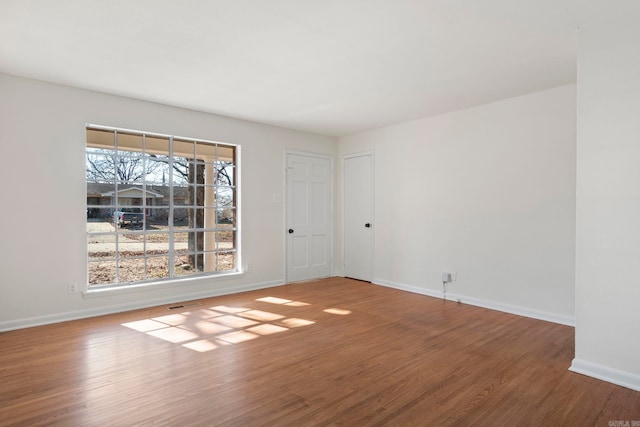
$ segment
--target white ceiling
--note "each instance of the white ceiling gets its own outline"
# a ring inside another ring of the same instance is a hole
[[[576,80],[576,0],[138,0],[0,0],[0,71],[53,82],[332,136],[340,136],[571,83]]]

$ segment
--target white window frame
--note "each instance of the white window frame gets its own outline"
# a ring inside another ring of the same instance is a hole
[[[206,280],[217,279],[242,274],[241,243],[241,185],[240,180],[241,146],[237,144],[232,144],[202,139],[163,134],[92,124],[87,124],[85,128],[87,133],[91,130],[113,132],[115,140],[113,149],[118,150],[117,141],[118,133],[141,136],[143,142],[142,151],[144,155],[146,148],[146,137],[155,137],[169,140],[168,158],[170,171],[175,156],[182,157],[174,152],[174,141],[193,143],[195,148],[197,144],[214,146],[217,154],[218,147],[233,148],[234,152],[233,171],[233,185],[225,188],[230,189],[234,196],[234,205],[228,208],[233,211],[234,227],[224,230],[210,227],[197,228],[199,232],[213,233],[216,237],[219,231],[233,231],[235,238],[231,249],[218,249],[218,242],[216,238],[215,250],[203,251],[196,251],[195,255],[203,254],[203,259],[206,254],[215,255],[215,262],[216,270],[219,265],[218,253],[231,252],[235,253],[233,270],[195,272],[187,275],[176,275],[174,269],[176,253],[174,243],[174,235],[183,231],[174,229],[174,211],[183,207],[173,204],[174,188],[172,180],[173,174],[169,174],[168,183],[169,190],[168,217],[167,221],[169,238],[168,263],[168,277],[119,282],[118,275],[118,237],[115,238],[115,257],[110,261],[115,261],[115,267],[116,271],[113,283],[97,284],[90,284],[89,267],[92,262],[97,262],[89,256],[89,240],[87,240],[87,282],[84,295],[95,295],[120,291],[135,291],[142,287],[163,288]],[[116,229],[112,232],[87,232],[87,237],[104,235],[115,236],[121,236],[125,233]],[[198,205],[194,198],[192,206],[215,212],[214,217],[217,218],[217,209],[223,209],[215,205]],[[106,208],[117,206],[118,178],[113,178],[113,185],[116,201]],[[133,257],[144,260],[143,268],[146,269],[147,259],[152,257],[146,254],[146,237],[144,243],[145,251],[141,257]],[[146,226],[143,226],[141,231],[127,231],[126,234],[133,234],[147,235]],[[214,193],[223,187],[216,184],[208,184],[201,187],[209,187]],[[140,208],[146,213],[147,207],[147,197],[142,197]],[[141,188],[147,192],[145,179],[141,183]],[[85,141],[85,149],[89,148],[88,141]],[[93,207],[87,204],[87,212]],[[201,162],[194,157],[194,162]],[[88,176],[85,181],[89,183]],[[219,224],[214,219],[215,225]]]

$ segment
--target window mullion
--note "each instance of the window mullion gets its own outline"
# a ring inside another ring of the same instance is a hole
[[[146,173],[148,169],[148,159],[146,155],[146,134],[142,134],[142,200],[141,207],[143,218],[142,224],[143,252],[143,279],[148,279],[147,275],[148,271],[147,244],[147,229],[148,231],[147,222],[147,204],[146,206],[147,196]]]
[[[169,210],[168,219],[169,249],[168,260],[169,278],[175,278],[175,247],[174,224],[174,182],[173,178],[174,174],[174,140],[172,136],[169,139],[169,157],[168,161],[169,165],[168,169],[169,169],[168,185],[169,189]]]
[[[119,245],[119,237],[120,233],[118,229],[118,223],[115,219],[115,212],[117,212],[119,203],[118,198],[118,191],[119,187],[117,167],[119,159],[118,142],[118,131],[114,130],[114,152],[113,163],[114,171],[113,169],[114,177],[114,211],[111,216],[110,220],[112,221],[114,229],[115,237],[115,283],[120,283],[119,277],[120,275],[119,268],[120,262],[119,258],[120,254]]]

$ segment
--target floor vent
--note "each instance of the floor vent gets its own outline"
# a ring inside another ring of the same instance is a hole
[[[192,307],[201,306],[201,303],[197,302],[192,302],[194,303],[189,303],[179,304],[167,307],[168,310],[172,310],[188,308]]]

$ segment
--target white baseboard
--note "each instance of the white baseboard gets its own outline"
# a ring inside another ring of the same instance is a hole
[[[569,369],[570,371],[588,376],[624,387],[637,391],[640,391],[640,375],[633,374],[628,372],[619,370],[583,360],[582,359],[574,358]]]
[[[453,293],[447,292],[446,296],[446,300],[467,304],[517,315],[575,327],[575,318],[570,316],[562,315],[540,311],[518,306],[509,305],[496,302],[469,297]],[[443,292],[388,281],[381,279],[374,279],[371,283],[397,289],[443,299]]]
[[[187,293],[183,293],[165,297],[144,300],[127,303],[53,314],[28,318],[0,322],[0,332],[44,325],[110,314],[174,303],[237,293],[248,291],[268,288],[278,286],[285,284],[285,279],[280,280],[256,283],[230,287],[219,287],[210,289],[206,291]]]

